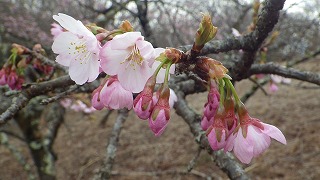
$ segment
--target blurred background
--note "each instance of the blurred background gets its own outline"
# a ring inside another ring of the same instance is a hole
[[[252,7],[259,1],[243,0],[227,0],[223,1],[205,0],[172,0],[52,0],[0,0],[0,66],[8,57],[12,42],[31,48],[35,44],[39,43],[43,46],[50,58],[55,59],[50,47],[53,41],[50,29],[53,22],[52,15],[62,12],[86,23],[94,23],[109,30],[116,29],[123,20],[129,20],[137,32],[141,31],[145,38],[156,47],[176,47],[192,44],[195,33],[201,20],[201,12],[208,12],[212,17],[213,24],[218,28],[218,33],[215,39],[223,39],[234,36],[240,36],[251,32],[254,25],[257,10]],[[288,146],[283,146],[278,143],[272,143],[271,148],[247,166],[246,170],[253,179],[316,179],[320,177],[320,112],[320,87],[309,83],[293,80],[289,84],[277,83],[278,91],[269,90],[273,82],[270,78],[264,80],[256,90],[252,91],[258,80],[244,80],[235,85],[241,95],[249,95],[246,103],[252,115],[268,123],[275,125],[284,132],[288,142]],[[129,118],[125,124],[121,136],[113,170],[113,179],[202,179],[209,177],[216,179],[227,179],[226,175],[216,167],[206,152],[202,152],[192,174],[180,173],[187,168],[190,160],[196,155],[198,147],[188,127],[183,120],[174,113],[164,134],[156,139],[148,127],[148,123],[137,118],[132,112]],[[285,6],[281,12],[279,21],[272,33],[263,45],[256,58],[256,63],[274,62],[282,65],[313,72],[320,72],[320,19],[320,0],[287,0]],[[104,118],[108,111],[104,110],[88,114],[67,110],[64,120],[58,131],[53,148],[57,159],[55,175],[57,179],[91,179],[95,172],[100,166],[105,154],[105,148],[117,113],[113,111],[106,122]],[[2,136],[0,148],[0,179],[25,179],[36,173],[35,166],[20,130],[15,123],[11,123],[0,130],[7,133],[6,140]],[[206,101],[206,93],[188,96],[187,99],[197,112],[202,113],[203,106]],[[227,64],[240,58],[241,51],[232,51],[227,53],[208,55]],[[19,150],[25,162],[21,163],[12,152],[7,144],[11,144]],[[84,102],[86,97],[81,96]]]

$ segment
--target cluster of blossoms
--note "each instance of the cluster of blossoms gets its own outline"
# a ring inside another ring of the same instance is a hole
[[[22,46],[17,44],[13,44],[12,46],[11,53],[10,57],[7,60],[0,71],[0,86],[7,85],[8,85],[10,89],[15,90],[21,90],[22,86],[22,85],[25,81],[25,79],[24,75],[27,68],[28,68],[30,64],[32,68],[34,68],[39,75],[45,75],[45,76],[49,74],[53,71],[53,67],[46,65],[43,64],[39,59],[35,58],[30,54],[30,50]],[[36,44],[33,48],[34,51],[40,51],[38,52],[44,51],[39,44]]]
[[[225,73],[228,72],[222,66],[217,68],[216,72],[222,72],[210,77],[209,84],[210,89],[208,95],[208,101],[205,105],[201,122],[201,127],[206,133],[210,145],[213,150],[217,150],[224,149],[224,151],[233,151],[236,157],[242,162],[247,164],[251,162],[252,158],[256,157],[267,149],[270,145],[272,138],[286,145],[286,139],[280,130],[276,127],[262,122],[258,119],[250,117],[248,112],[244,105],[239,98],[229,78]],[[203,63],[208,64],[217,63],[212,60],[207,60]]]
[[[61,13],[52,17],[63,27],[54,25],[52,32],[55,36],[52,48],[57,55],[56,62],[69,67],[69,76],[79,85],[94,81],[100,73],[106,74],[99,87],[92,92],[92,106],[99,110],[106,108],[111,109],[132,108],[139,118],[148,120],[150,128],[156,136],[161,135],[166,127],[170,118],[170,110],[177,98],[173,91],[169,89],[168,83],[170,73],[174,73],[175,66],[182,58],[182,53],[175,49],[153,48],[152,44],[144,40],[140,32],[133,32],[131,25],[126,22],[122,24],[119,30],[109,32],[99,27],[86,27],[80,22],[67,15]],[[195,70],[200,77],[207,80],[210,88],[208,96],[208,101],[205,105],[201,126],[207,134],[210,145],[213,150],[233,151],[242,163],[250,163],[251,159],[265,151],[270,144],[272,138],[286,145],[285,138],[279,129],[274,126],[264,123],[257,119],[250,117],[244,105],[240,100],[230,80],[231,78],[226,74],[228,70],[218,61],[204,57],[198,57]],[[195,53],[199,53],[205,44],[215,36],[217,30],[211,23],[211,18],[205,15],[197,32],[195,42],[192,49]]]
[[[103,72],[108,75],[101,81],[100,85],[92,94],[92,103],[93,107],[99,110],[106,108],[110,109],[133,108],[137,115],[142,119],[149,119],[149,124],[151,129],[155,135],[160,135],[166,126],[170,118],[170,109],[173,105],[173,102],[177,99],[173,91],[170,91],[168,84],[169,74],[174,72],[175,68],[174,64],[174,58],[170,57],[171,49],[153,48],[152,44],[144,39],[140,32],[132,32],[132,27],[128,22],[124,22],[118,31],[108,32],[97,27],[93,27],[97,31],[95,34],[80,22],[67,15],[59,13],[60,14],[52,16],[62,27],[55,25],[51,31],[55,37],[52,47],[53,52],[57,54],[56,61],[60,64],[69,67],[69,75],[77,84],[81,85],[87,82],[91,82],[97,79],[98,75]],[[156,83],[160,84],[156,92]],[[139,93],[135,99],[133,95]]]
[[[61,100],[60,103],[64,108],[68,108],[74,111],[78,112],[82,112],[86,114],[89,114],[95,112],[96,110],[93,106],[89,106],[82,101],[80,100],[73,100],[69,98],[65,98]]]

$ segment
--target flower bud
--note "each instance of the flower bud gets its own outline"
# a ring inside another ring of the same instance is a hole
[[[196,72],[199,76],[205,80],[208,80],[208,78],[215,79],[220,79],[227,76],[228,69],[224,67],[222,63],[218,61],[211,58],[205,57],[200,57],[197,59],[196,68]]]
[[[153,93],[156,81],[156,78],[153,76],[151,76],[148,80],[142,92],[135,98],[133,102],[134,108],[133,108],[135,112],[139,118],[145,120],[149,118],[153,109]]]
[[[169,101],[170,91],[168,86],[166,85],[164,86],[162,86],[159,90],[160,92],[159,99],[154,108],[149,119],[149,126],[155,135],[156,136],[160,136],[163,132],[166,127],[168,122],[170,119],[170,108]]]
[[[193,50],[198,51],[199,51],[203,48],[204,44],[208,42],[214,38],[217,32],[217,27],[213,26],[210,15],[208,14],[203,14],[202,20],[197,31],[193,48]]]
[[[125,20],[124,22],[123,20],[119,28],[119,29],[124,32],[133,32],[133,30],[134,30],[132,26],[128,20]]]

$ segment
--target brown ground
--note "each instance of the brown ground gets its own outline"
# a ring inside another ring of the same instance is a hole
[[[286,179],[290,180],[311,179],[320,179],[320,112],[320,89],[315,85],[294,80],[290,85],[280,85],[280,91],[266,97],[260,90],[247,102],[247,106],[252,116],[260,118],[267,123],[274,124],[282,130],[289,143],[285,146],[273,141],[271,147],[262,155],[254,160],[246,169],[253,179]],[[186,175],[180,172],[185,170],[197,151],[196,143],[184,121],[176,115],[173,115],[170,123],[164,134],[159,138],[154,137],[148,127],[148,123],[137,118],[131,113],[129,118],[126,122],[120,138],[120,142],[113,170],[117,175],[112,179],[204,179],[194,174],[201,173],[215,177],[212,179],[228,179],[212,162],[209,155],[203,150],[195,167],[194,173]],[[104,128],[98,126],[99,120],[102,116],[103,112],[96,113],[89,117],[69,111],[65,124],[60,129],[54,148],[58,156],[58,160],[56,164],[58,179],[91,179],[94,172],[100,165],[105,154],[105,147],[117,113],[113,113]],[[0,179],[26,179],[26,173],[5,147],[0,146]],[[201,112],[207,94],[196,94],[188,98],[198,112]],[[320,72],[320,64],[315,60],[297,68],[316,72]],[[244,93],[247,87],[251,87],[251,82],[244,81],[236,85],[238,91]],[[27,151],[21,142],[10,138],[15,145],[27,155]],[[151,172],[162,172],[162,174],[155,175]],[[31,161],[29,156],[27,161]]]

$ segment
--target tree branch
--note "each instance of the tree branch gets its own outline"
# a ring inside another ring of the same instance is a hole
[[[32,85],[21,91],[21,92],[18,97],[14,97],[10,106],[7,110],[0,115],[0,126],[4,124],[14,116],[17,112],[28,104],[29,100],[36,96],[44,94],[53,90],[57,88],[65,87],[74,84],[74,83],[75,82],[70,79],[69,75],[66,75],[52,80]]]
[[[247,77],[253,74],[258,74],[262,73],[267,74],[276,74],[284,77],[296,79],[300,80],[305,81],[319,85],[320,85],[320,74],[318,73],[316,73],[301,71],[291,68],[287,68],[271,63],[266,63],[268,64],[257,65],[253,65],[247,74]]]
[[[128,111],[127,109],[123,109],[118,111],[118,115],[115,123],[113,128],[111,136],[110,136],[108,145],[106,149],[106,156],[104,160],[103,165],[99,170],[100,171],[96,174],[95,179],[108,179],[110,178],[113,165],[116,154],[119,138],[123,123],[124,123],[128,116]]]

